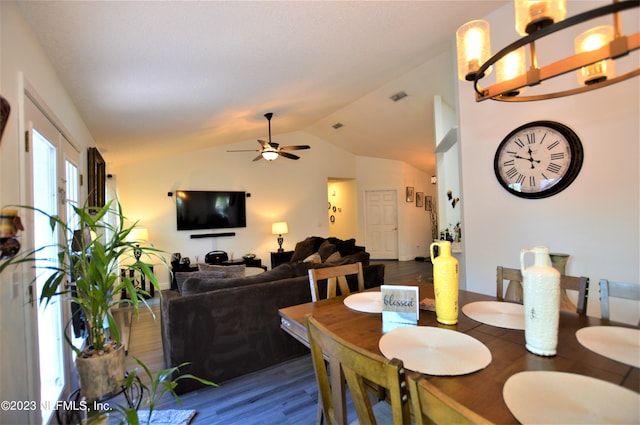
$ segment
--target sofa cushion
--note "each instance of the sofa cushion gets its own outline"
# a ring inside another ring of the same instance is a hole
[[[198,263],[198,268],[200,272],[222,272],[225,276],[211,276],[214,277],[237,278],[245,276],[245,271],[246,265],[244,264],[226,266],[220,265],[213,265],[202,263]]]
[[[204,273],[216,273],[212,271],[206,272],[195,272],[189,273],[190,277],[183,282],[181,293],[184,296],[196,293],[202,293],[220,289],[244,286],[284,279],[293,277],[293,270],[289,264],[283,264],[273,269],[262,273],[247,277],[233,278],[224,278],[208,276]]]
[[[333,263],[339,261],[342,257],[339,251],[337,251],[333,253],[327,258],[326,258],[325,262],[329,263]]]
[[[320,255],[316,252],[317,253],[314,253],[305,258],[302,262],[305,263],[322,263],[322,260]]]
[[[336,245],[333,244],[328,241],[324,241],[320,246],[317,251],[321,258],[322,262],[326,261],[327,258],[332,254],[337,251]]]
[[[304,240],[297,243],[290,261],[293,262],[297,262],[302,261],[310,255],[311,255],[315,252],[314,247],[314,240],[310,238]]]
[[[337,250],[341,255],[342,257],[347,256],[353,254],[357,252],[356,247],[356,243],[355,239],[341,240],[334,238],[329,238],[328,241],[332,243],[336,246]]]
[[[184,283],[188,278],[196,277],[195,273],[200,273],[199,271],[197,272],[175,272],[176,283],[178,292],[182,294],[183,290]],[[210,279],[217,278],[224,278],[226,274],[222,271],[218,272],[219,271],[209,271],[207,275],[200,275],[200,277],[205,277]]]

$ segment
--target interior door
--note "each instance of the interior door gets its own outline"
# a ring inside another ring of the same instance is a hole
[[[378,191],[365,191],[365,232],[367,249],[370,253],[372,259],[385,259],[398,260],[398,233],[397,210],[397,192],[394,190],[382,190]]]

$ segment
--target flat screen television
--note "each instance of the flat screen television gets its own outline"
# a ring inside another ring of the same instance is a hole
[[[246,193],[238,191],[176,191],[177,230],[220,229],[246,227]]]

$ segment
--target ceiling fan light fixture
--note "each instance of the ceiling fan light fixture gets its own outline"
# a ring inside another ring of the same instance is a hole
[[[277,151],[278,150],[266,148],[261,154],[263,158],[269,161],[274,161],[279,155]]]

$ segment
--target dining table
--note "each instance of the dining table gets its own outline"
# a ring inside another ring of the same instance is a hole
[[[578,330],[586,327],[599,326],[634,327],[572,312],[560,311],[557,352],[552,356],[540,356],[527,351],[525,344],[525,331],[495,326],[474,320],[463,313],[464,305],[486,301],[496,301],[495,297],[460,289],[458,298],[459,312],[457,325],[443,325],[437,321],[435,311],[419,309],[418,325],[453,330],[471,336],[486,346],[490,352],[490,361],[487,366],[473,372],[454,376],[443,376],[424,374],[430,382],[446,394],[494,423],[519,423],[518,419],[513,415],[503,397],[503,389],[509,378],[521,372],[532,371],[563,372],[593,378],[625,388],[636,393],[640,392],[640,374],[638,368],[606,357],[588,349],[579,342],[576,336]],[[384,355],[380,349],[380,341],[388,330],[383,324],[381,314],[359,311],[344,305],[345,295],[280,309],[281,328],[303,344],[310,346],[304,318],[310,314],[331,331],[342,338],[372,353]],[[420,299],[434,299],[434,283],[415,280],[406,280],[393,283],[394,285],[418,286]],[[534,390],[542,392],[548,390],[542,387]],[[379,287],[367,291],[381,291]]]

